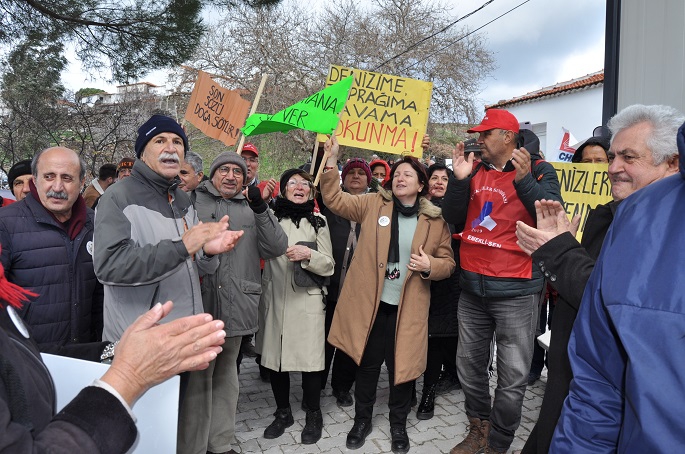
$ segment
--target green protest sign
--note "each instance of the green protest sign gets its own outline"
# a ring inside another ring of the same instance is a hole
[[[274,132],[286,132],[296,128],[324,134],[331,134],[337,127],[339,120],[339,115],[347,100],[348,94],[353,82],[353,75],[340,81],[272,115],[256,113],[248,117],[242,130],[244,136],[250,136]]]

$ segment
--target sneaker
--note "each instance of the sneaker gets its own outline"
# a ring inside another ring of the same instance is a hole
[[[348,407],[353,405],[354,401],[350,392],[351,391],[343,391],[333,390],[332,395],[336,398],[336,402],[338,406],[343,407]]]
[[[469,432],[462,442],[453,447],[449,454],[480,454],[487,446],[487,440],[490,429],[490,425],[489,421],[469,417]]]
[[[457,377],[450,373],[443,371],[436,385],[435,392],[436,395],[441,395],[446,394],[454,390],[458,390],[462,388],[460,383]]]

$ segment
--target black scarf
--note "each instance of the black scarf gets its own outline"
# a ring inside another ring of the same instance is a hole
[[[319,228],[326,226],[325,220],[321,217],[315,216],[314,211],[315,205],[313,199],[301,204],[295,203],[283,197],[276,198],[274,213],[279,222],[284,218],[290,218],[298,229],[302,218],[306,218],[314,228],[317,233]]]
[[[387,260],[388,264],[399,262],[399,228],[398,215],[401,214],[406,217],[417,216],[420,206],[420,196],[417,196],[416,200],[413,206],[405,207],[393,194],[392,198],[394,204],[392,217],[390,245]],[[400,276],[399,272],[396,268],[391,272],[386,266],[386,277],[395,279]]]

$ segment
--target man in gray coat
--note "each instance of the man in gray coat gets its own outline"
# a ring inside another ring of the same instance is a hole
[[[178,452],[188,454],[223,453],[234,453],[231,447],[235,431],[235,417],[238,399],[239,385],[236,360],[240,350],[242,337],[256,332],[258,324],[257,311],[262,290],[261,281],[260,258],[268,260],[283,255],[288,247],[288,239],[277,220],[263,199],[256,185],[243,190],[247,172],[245,160],[235,152],[223,152],[212,162],[210,169],[209,180],[201,183],[196,189],[195,209],[201,222],[210,222],[223,216],[229,215],[232,229],[242,229],[245,233],[231,253],[219,255],[219,267],[216,273],[204,277],[202,283],[202,293],[205,310],[216,318],[224,321],[227,337],[222,352],[207,370],[191,375],[187,390],[188,402],[195,407],[183,409],[179,425],[180,432]]]
[[[119,341],[125,329],[157,303],[173,300],[174,308],[164,322],[203,312],[199,273],[206,274],[215,272],[219,264],[218,255],[234,248],[243,232],[228,230],[228,217],[200,224],[188,195],[178,188],[179,180],[178,175],[188,144],[185,133],[179,124],[171,118],[155,114],[139,128],[135,148],[138,159],[134,163],[130,177],[120,181],[102,195],[96,211],[93,260],[96,276],[105,286],[103,339],[111,341]],[[190,397],[184,399],[184,389],[192,373],[181,375],[181,400],[190,407]]]

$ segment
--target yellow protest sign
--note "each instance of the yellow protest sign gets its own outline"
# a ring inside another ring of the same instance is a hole
[[[573,163],[551,162],[556,171],[560,184],[564,207],[570,219],[578,214],[582,217],[577,237],[580,242],[590,210],[598,205],[607,203],[611,201],[611,185],[607,172],[608,164],[585,164]]]
[[[325,85],[332,85],[353,73],[354,82],[335,134],[340,144],[382,152],[396,154],[408,154],[420,158],[422,154],[421,142],[427,126],[433,84],[430,82],[332,65]]]
[[[208,136],[219,140],[228,146],[235,145],[240,134],[240,130],[244,125],[250,106],[250,102],[243,99],[237,91],[225,89],[213,80],[208,73],[200,71],[185,114],[184,118]]]

